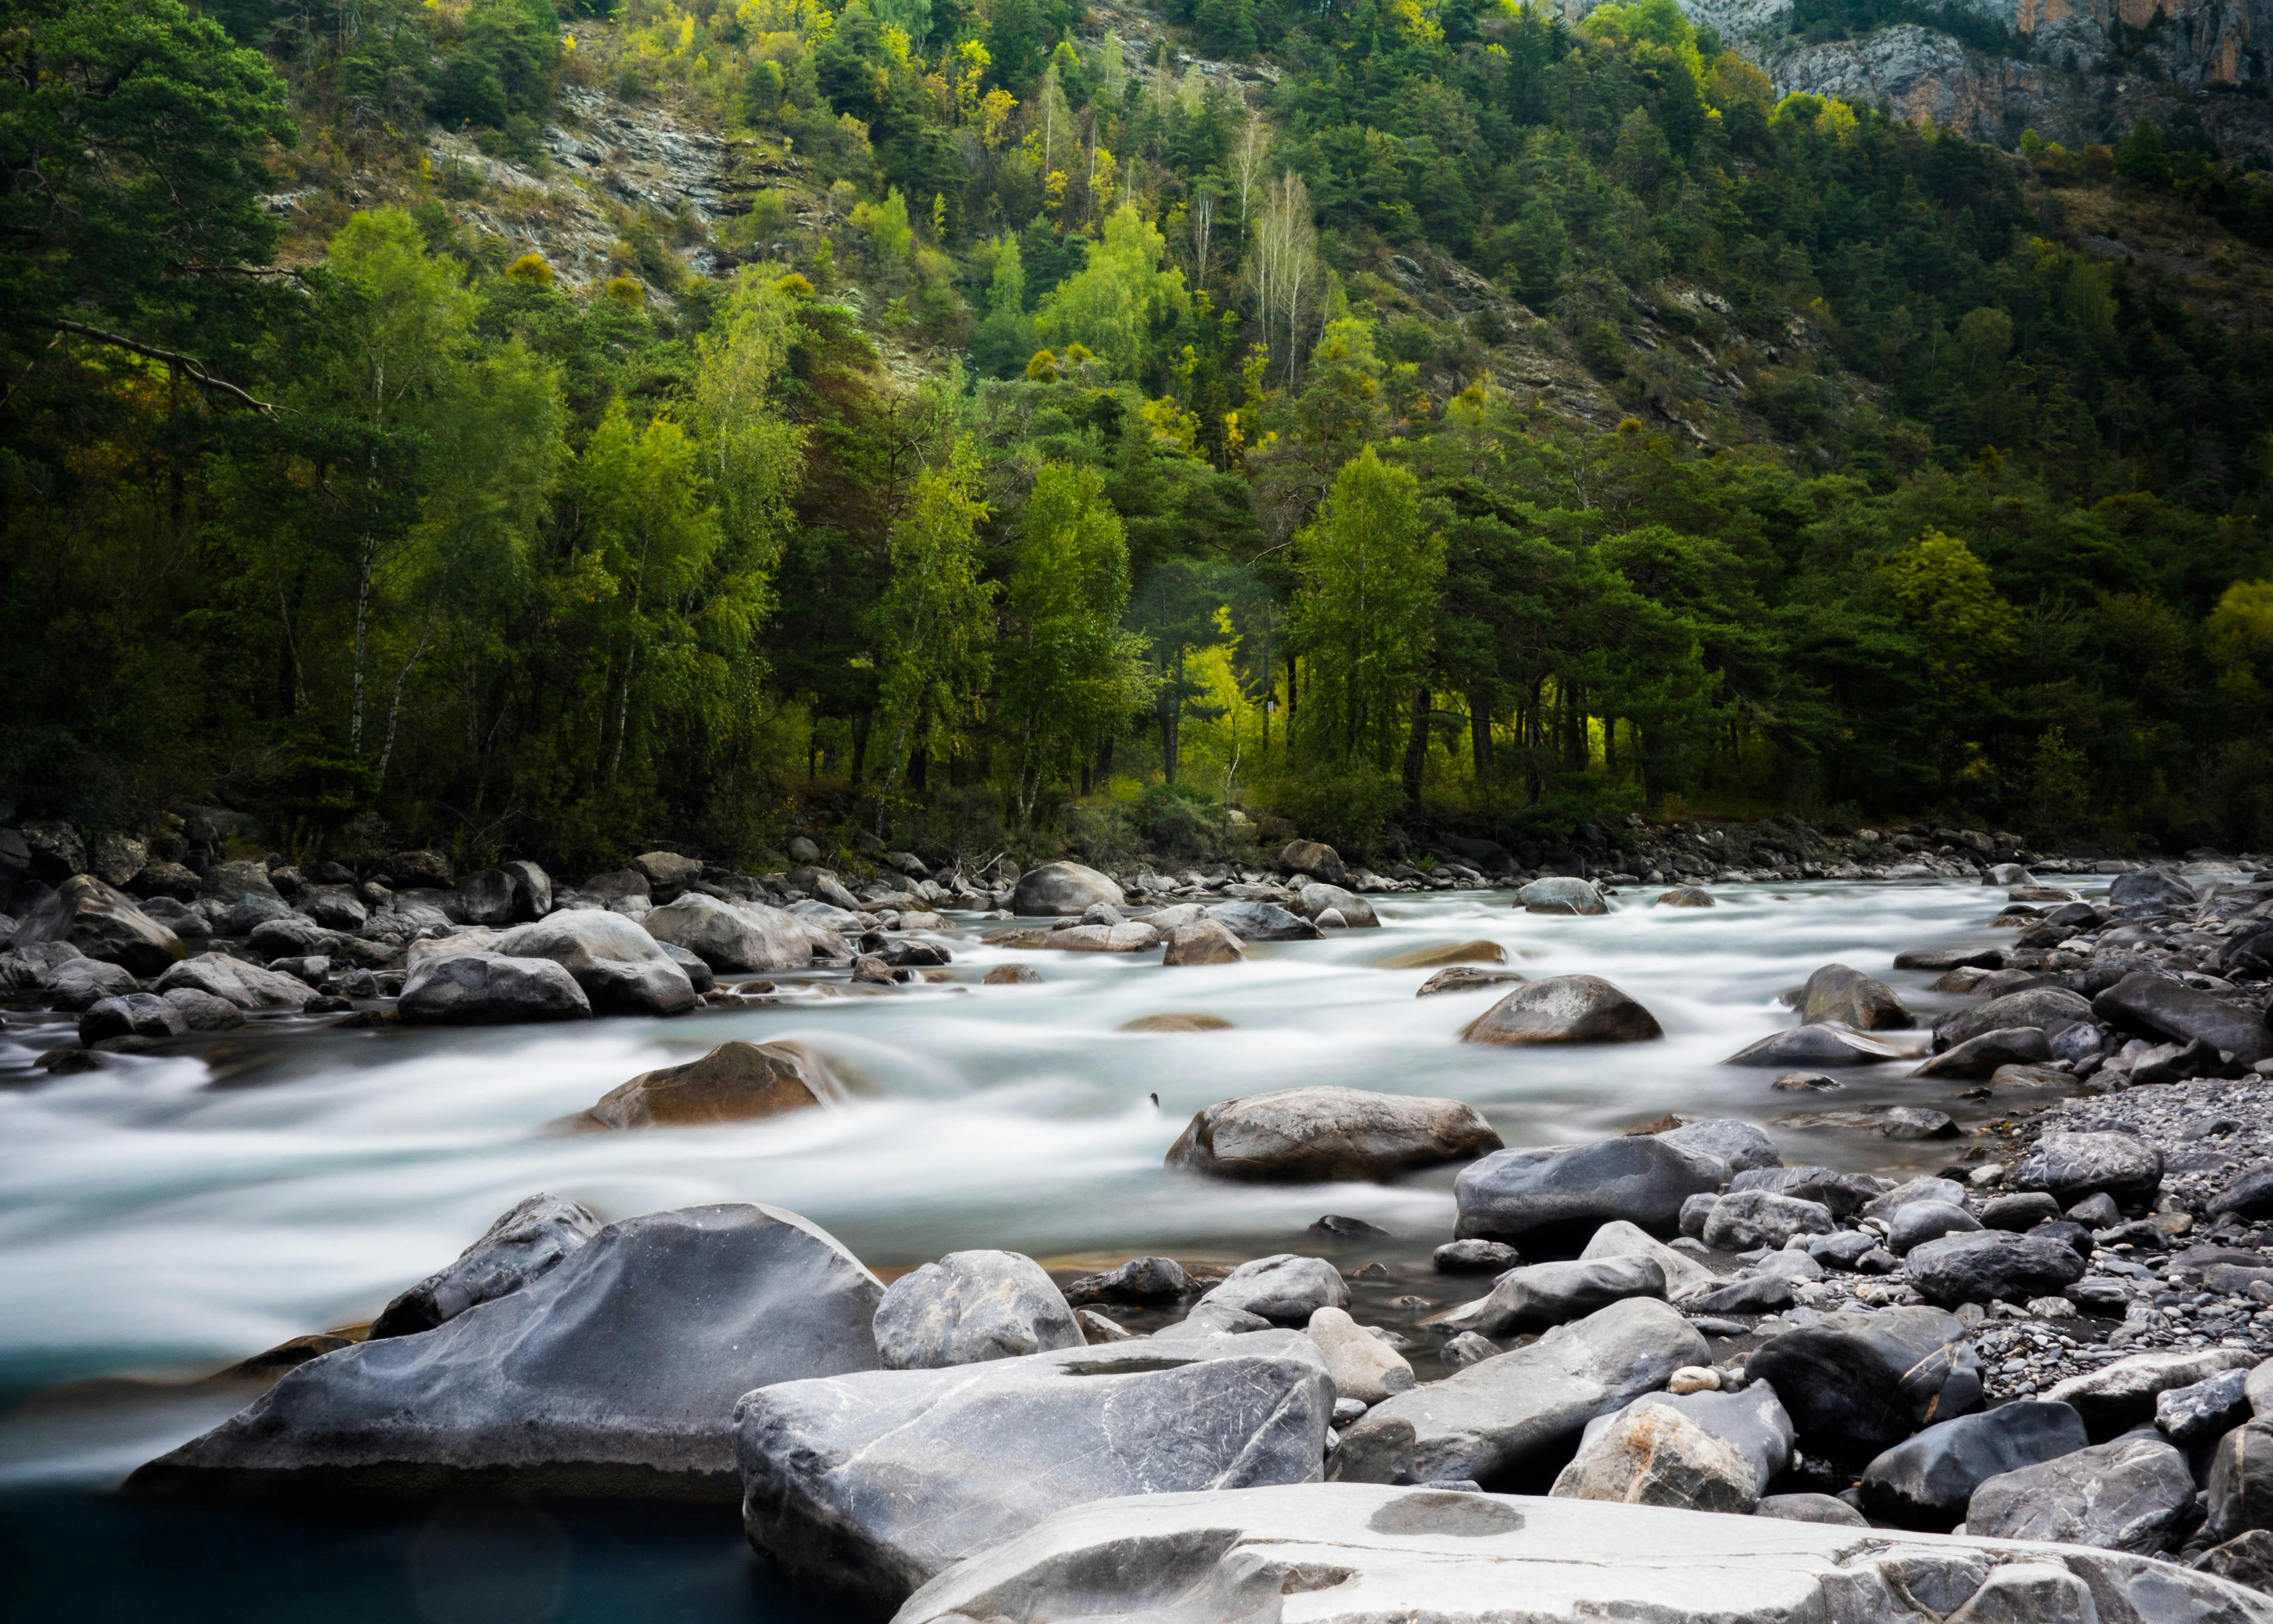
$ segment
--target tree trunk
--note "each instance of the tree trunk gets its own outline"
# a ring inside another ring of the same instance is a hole
[[[926,791],[928,765],[927,749],[919,745],[911,752],[909,768],[910,782],[917,793],[920,794]]]
[[[865,709],[856,715],[853,724],[853,749],[851,775],[851,783],[857,787],[863,780],[866,756],[873,722],[873,709]]]
[[[1482,790],[1491,777],[1492,739],[1489,697],[1484,690],[1476,687],[1467,693],[1472,759],[1472,779],[1477,789]]]
[[[1606,716],[1604,720],[1605,727],[1605,743],[1604,756],[1606,775],[1614,784],[1617,778],[1617,719],[1614,716]]]
[[[1420,805],[1428,748],[1429,719],[1430,711],[1429,691],[1425,684],[1416,687],[1411,703],[1411,721],[1404,762],[1404,785],[1407,805],[1417,809]]]

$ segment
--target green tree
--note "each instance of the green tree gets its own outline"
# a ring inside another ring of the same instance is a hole
[[[887,751],[881,782],[887,793],[905,772],[920,791],[929,757],[950,751],[965,729],[979,721],[979,702],[991,677],[994,584],[983,580],[977,530],[990,511],[979,494],[980,469],[976,450],[966,439],[956,439],[942,466],[924,470],[914,481],[905,512],[892,528],[889,544],[890,578],[876,610],[873,640],[878,651],[880,715]]]
[[[2124,179],[2137,184],[2160,190],[2169,183],[2172,174],[2171,162],[2159,131],[2148,118],[2142,116],[2119,146],[2116,155],[2117,171]]]
[[[1056,348],[1079,342],[1106,361],[1118,376],[1133,378],[1142,374],[1155,333],[1187,316],[1191,302],[1181,271],[1165,265],[1167,243],[1159,230],[1144,220],[1134,205],[1123,204],[1106,222],[1101,241],[1089,243],[1085,267],[1052,290],[1038,312],[1037,324],[1042,341]]]

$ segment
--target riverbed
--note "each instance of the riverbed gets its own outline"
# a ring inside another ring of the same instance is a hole
[[[999,922],[959,917],[941,933],[956,978],[884,992],[559,1027],[333,1029],[316,1021],[268,1023],[50,1081],[29,1061],[52,1041],[13,1014],[0,1035],[0,1578],[38,1618],[341,1619],[803,1620],[829,1617],[754,1568],[730,1516],[446,1508],[414,1516],[341,1522],[120,1503],[108,1492],[126,1471],[244,1402],[194,1379],[303,1333],[366,1321],[395,1292],[448,1261],[516,1200],[542,1189],[581,1201],[606,1218],[715,1201],[762,1201],[806,1214],[887,1275],[957,1248],[1015,1248],[1055,1267],[1102,1267],[1143,1251],[1227,1262],[1288,1249],[1390,1265],[1409,1283],[1453,1224],[1451,1169],[1388,1186],[1263,1186],[1213,1182],[1165,1169],[1161,1156],[1197,1109],[1234,1095],[1322,1082],[1471,1101],[1512,1146],[1594,1139],[1663,1115],[1744,1117],[1769,1127],[1786,1158],[1885,1173],[1948,1165],[1964,1144],[1776,1126],[1775,1118],[1828,1104],[1917,1104],[1976,1119],[1956,1082],[1909,1080],[1904,1064],[1834,1073],[1848,1086],[1830,1097],[1772,1092],[1775,1073],[1718,1063],[1795,1018],[1777,995],[1833,961],[1888,980],[1927,1023],[1962,1001],[1926,991],[1932,976],[1889,969],[1902,947],[2006,939],[1986,928],[2003,895],[1977,884],[1819,884],[1721,887],[1712,909],[1663,909],[1630,890],[1601,918],[1527,915],[1495,890],[1376,898],[1384,928],[1254,947],[1241,965],[1166,969],[1154,954],[1043,953],[985,946]],[[726,1039],[803,1041],[825,1056],[851,1094],[842,1108],[730,1127],[574,1136],[550,1128],[637,1072],[691,1059]],[[1430,970],[1382,969],[1383,960],[1471,941],[1496,943],[1521,974],[1604,976],[1653,1011],[1667,1036],[1646,1045],[1513,1050],[1458,1043],[1493,992],[1414,997]],[[1366,1219],[1390,1237],[1337,1242],[1307,1231],[1326,1212]],[[1133,1019],[1169,1013],[1219,1017],[1226,1030],[1123,1032]],[[987,969],[1016,962],[1039,970],[1039,984],[979,985]]]

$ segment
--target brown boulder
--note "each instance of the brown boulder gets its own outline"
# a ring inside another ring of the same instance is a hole
[[[591,1108],[567,1121],[574,1131],[626,1130],[654,1126],[696,1126],[755,1119],[843,1100],[845,1092],[817,1055],[799,1044],[785,1043],[757,1044],[733,1040],[692,1062],[641,1074],[611,1091]]]

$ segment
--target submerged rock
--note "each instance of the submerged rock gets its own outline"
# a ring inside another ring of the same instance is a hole
[[[1474,1156],[1503,1148],[1500,1137],[1473,1107],[1461,1101],[1384,1094],[1334,1086],[1310,1086],[1240,1096],[1199,1111],[1167,1155],[1167,1164],[1223,1178],[1302,1181],[1386,1179],[1407,1170]]]
[[[761,1044],[733,1040],[695,1060],[641,1074],[614,1089],[587,1111],[567,1120],[570,1126],[585,1131],[711,1126],[760,1119],[844,1101],[846,1094],[821,1058],[806,1045],[793,1042]]]
[[[1503,991],[1510,986],[1526,982],[1527,978],[1515,971],[1482,969],[1467,965],[1456,965],[1441,969],[1429,977],[1416,992],[1415,997],[1428,997],[1440,994],[1486,991]]]

